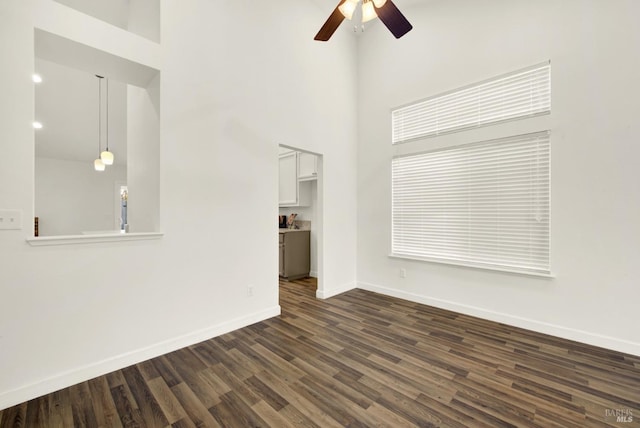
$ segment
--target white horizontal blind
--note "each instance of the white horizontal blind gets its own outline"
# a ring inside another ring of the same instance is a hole
[[[549,113],[551,108],[550,83],[550,63],[540,65],[436,96],[392,111],[392,144],[404,142],[409,140],[492,124],[508,120]]]
[[[549,133],[543,132],[440,150],[414,155],[394,158],[392,162],[392,255],[403,257],[441,261],[484,267],[544,274],[549,274],[549,218],[550,180]]]

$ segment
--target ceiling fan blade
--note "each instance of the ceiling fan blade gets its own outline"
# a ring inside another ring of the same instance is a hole
[[[375,2],[374,7],[379,18],[397,39],[403,36],[413,28],[412,26],[406,18],[391,0],[387,0],[383,6],[379,8],[375,7]]]
[[[341,0],[327,20],[314,38],[314,40],[321,41],[328,41],[342,22],[344,20],[344,16],[339,10],[339,6],[346,2],[346,0]]]

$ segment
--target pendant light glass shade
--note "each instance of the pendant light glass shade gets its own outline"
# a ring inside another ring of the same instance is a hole
[[[114,154],[107,150],[101,152],[100,157],[101,160],[104,165],[113,165],[114,161]]]
[[[95,171],[105,171],[105,165],[99,157],[98,159],[94,160],[94,167]]]
[[[339,10],[343,15],[347,19],[351,20],[353,16],[353,14],[358,4],[358,0],[347,0],[346,2],[339,6]]]
[[[364,2],[362,6],[362,22],[364,23],[376,18],[378,16],[377,15],[375,11],[373,2],[371,1],[364,0]]]

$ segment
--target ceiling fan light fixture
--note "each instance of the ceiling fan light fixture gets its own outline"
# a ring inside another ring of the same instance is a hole
[[[364,23],[372,20],[378,17],[377,16],[374,6],[374,3],[370,0],[363,0],[362,9],[362,23]]]
[[[348,0],[341,4],[338,8],[339,10],[345,18],[351,20],[358,4],[358,0]]]
[[[315,36],[313,40],[327,42],[328,41],[346,17],[351,20],[360,4],[362,8],[362,24],[376,18],[379,18],[382,22],[397,40],[402,37],[414,27],[411,24],[391,0],[339,0],[338,4]],[[358,26],[356,25],[353,31],[357,31]],[[364,26],[359,27],[364,30]]]

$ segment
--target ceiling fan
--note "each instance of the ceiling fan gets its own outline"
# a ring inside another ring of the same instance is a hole
[[[396,38],[400,38],[412,29],[413,27],[391,0],[341,0],[313,40],[324,41],[328,41],[333,34],[345,18],[351,19],[360,1],[362,1],[362,23],[378,17]]]

